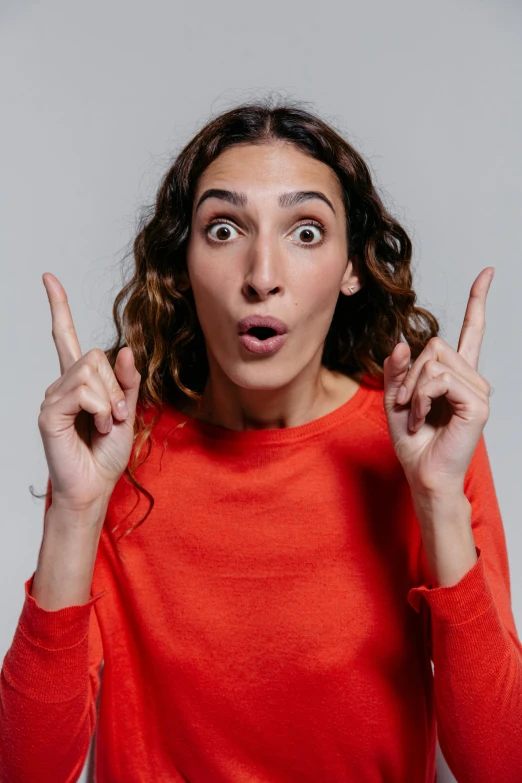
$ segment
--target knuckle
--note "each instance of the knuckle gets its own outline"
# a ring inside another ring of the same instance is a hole
[[[87,384],[91,380],[94,375],[96,371],[92,364],[87,362],[83,362],[78,371],[79,379],[82,384]]]
[[[110,394],[112,398],[116,401],[116,403],[122,400],[125,400],[125,394],[116,376],[111,369],[111,375],[109,383]]]
[[[489,405],[486,403],[481,406],[480,415],[479,413],[480,417],[484,422],[488,420],[490,412],[490,410]]]
[[[77,390],[76,390],[80,404],[85,403],[88,395],[88,387],[84,384],[80,384],[77,388]]]
[[[110,383],[116,388],[120,388],[115,374],[110,362],[106,354],[102,349],[97,348],[93,349],[94,355],[96,359],[97,364],[97,368],[103,368],[103,374],[108,378]]]
[[[94,362],[98,363],[107,358],[103,350],[97,347],[95,347],[89,351],[85,356],[90,356]]]
[[[44,397],[46,399],[53,393],[57,386],[58,382],[59,381],[54,381],[53,383],[49,385],[45,391]]]
[[[41,411],[38,417],[38,427],[40,431],[41,432],[45,431],[47,422],[47,417],[45,411]]]
[[[123,390],[114,372],[110,368],[110,374],[108,383],[111,393],[119,399],[124,397]]]

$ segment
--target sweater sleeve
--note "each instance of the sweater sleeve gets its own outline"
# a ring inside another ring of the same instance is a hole
[[[31,594],[34,573],[25,583],[25,595],[23,605],[12,643],[4,658],[0,675],[0,781],[23,783],[74,783],[79,779],[85,763],[96,724],[96,700],[100,686],[100,668],[103,656],[102,641],[93,605],[105,594],[104,590],[84,604],[65,607],[55,611],[44,610]],[[45,514],[51,504],[49,480]]]
[[[421,597],[425,599],[429,607],[428,644],[434,667],[434,690],[439,744],[450,769],[459,783],[519,783],[522,779],[522,646],[518,637],[511,606],[510,577],[505,535],[484,437],[482,433],[466,475],[464,491],[471,504],[471,523],[478,560],[456,585],[432,588],[424,583],[408,592],[408,601],[418,613],[421,608]],[[425,556],[421,553],[421,574],[428,574]]]

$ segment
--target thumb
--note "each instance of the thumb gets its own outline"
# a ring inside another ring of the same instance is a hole
[[[384,403],[392,407],[396,405],[396,400],[399,389],[408,372],[411,354],[409,344],[402,342],[397,343],[392,352],[384,361],[383,367],[384,371]]]
[[[134,420],[139,393],[141,380],[141,376],[135,365],[131,347],[125,346],[119,352],[117,356],[114,368],[114,372],[119,383],[124,393],[129,413],[128,420]]]

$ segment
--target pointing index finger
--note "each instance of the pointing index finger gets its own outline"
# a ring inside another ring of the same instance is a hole
[[[42,277],[50,304],[52,320],[52,334],[59,357],[61,375],[81,357],[82,353],[75,329],[65,290],[56,277],[50,273],[44,273]]]
[[[457,351],[467,362],[472,367],[477,371],[482,342],[485,329],[485,321],[486,299],[495,271],[494,267],[489,267],[479,274],[472,285],[459,340]]]

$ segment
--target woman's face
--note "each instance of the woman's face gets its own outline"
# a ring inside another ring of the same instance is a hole
[[[276,142],[259,146],[248,144],[232,146],[212,162],[200,177],[194,198],[191,232],[187,252],[187,267],[198,316],[205,339],[211,374],[219,370],[233,383],[245,389],[278,389],[313,367],[319,372],[324,343],[340,292],[357,283],[351,262],[347,264],[346,218],[337,177],[329,166],[305,155],[288,143]],[[272,315],[284,321],[287,327],[286,341],[278,351],[266,354],[252,353],[243,346],[238,337],[238,321],[252,314]],[[289,206],[280,205],[282,195],[299,191],[318,191],[332,204],[317,196]],[[212,196],[199,201],[209,188],[237,194],[229,198]]]

